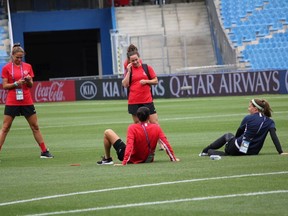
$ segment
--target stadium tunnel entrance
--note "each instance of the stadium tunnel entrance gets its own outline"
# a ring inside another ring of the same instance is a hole
[[[24,32],[24,46],[26,54],[25,61],[31,64],[35,73],[34,81],[46,81],[52,78],[91,76],[95,76],[99,75],[99,69],[101,66],[101,62],[99,58],[101,54],[100,45],[100,29],[90,29],[88,30],[80,30],[58,31],[34,32]]]

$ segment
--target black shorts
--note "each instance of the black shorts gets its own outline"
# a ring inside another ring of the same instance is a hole
[[[123,161],[125,153],[126,145],[121,139],[118,139],[113,145],[114,149],[115,149],[119,160],[122,161]]]
[[[153,101],[152,103],[140,104],[128,104],[128,113],[136,116],[138,108],[143,107],[143,106],[149,108],[150,112],[150,116],[151,115],[156,113],[156,111]]]
[[[230,140],[229,140],[225,146],[225,153],[229,155],[236,156],[245,155],[244,153],[240,152],[236,145],[235,144],[235,140],[236,138],[234,137]]]
[[[8,115],[13,117],[18,116],[23,116],[28,117],[34,114],[36,114],[36,111],[34,105],[18,106],[11,106],[7,105],[5,106],[4,115]]]

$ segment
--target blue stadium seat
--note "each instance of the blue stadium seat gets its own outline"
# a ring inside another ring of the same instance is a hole
[[[283,24],[280,22],[275,22],[270,28],[271,31],[277,31],[282,29],[283,28]]]
[[[7,57],[8,55],[6,51],[4,50],[0,50],[0,58],[2,56],[3,57]]]
[[[239,56],[238,61],[245,62],[253,69],[277,68],[278,69],[288,68],[288,34],[287,30],[288,20],[288,0],[220,0],[221,4],[220,10],[221,18],[223,22],[223,28],[229,28],[229,38],[235,47],[242,46],[244,49]],[[287,32],[277,33],[279,30]],[[250,45],[249,42],[255,42]]]

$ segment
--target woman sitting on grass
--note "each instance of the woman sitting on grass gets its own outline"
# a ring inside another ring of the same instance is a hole
[[[287,155],[288,153],[283,153],[282,148],[276,133],[275,122],[270,118],[272,111],[269,104],[266,100],[256,99],[252,99],[249,104],[248,110],[250,115],[245,116],[241,123],[241,124],[237,131],[235,136],[231,133],[226,133],[204,149],[198,156],[222,155],[221,156],[229,155],[233,156],[250,155],[258,155],[263,146],[266,137],[268,132],[269,132],[275,146],[279,154],[283,155]],[[220,148],[225,145],[225,152],[216,150]]]
[[[145,106],[138,108],[136,115],[140,122],[132,124],[128,127],[127,132],[127,145],[123,142],[117,134],[111,129],[105,130],[104,135],[104,146],[105,156],[103,156],[101,160],[96,163],[99,165],[109,165],[114,164],[111,156],[110,151],[112,146],[116,151],[118,158],[123,163],[114,165],[122,165],[144,163],[150,163],[154,161],[155,148],[156,148],[158,140],[160,141],[166,152],[170,160],[176,162],[180,161],[175,155],[173,150],[166,136],[161,128],[158,124],[149,123],[150,109]]]

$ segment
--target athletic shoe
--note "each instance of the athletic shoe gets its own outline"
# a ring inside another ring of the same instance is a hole
[[[49,158],[54,158],[54,157],[47,149],[46,151],[41,153],[40,158],[44,159]]]
[[[106,159],[104,156],[103,156],[101,160],[99,161],[97,161],[97,165],[110,165],[114,164],[112,158],[111,157]]]
[[[203,152],[199,153],[200,158],[201,157],[204,156],[208,156],[208,153]]]
[[[208,155],[213,155],[226,156],[227,154],[225,152],[212,149],[209,149],[208,151]]]

